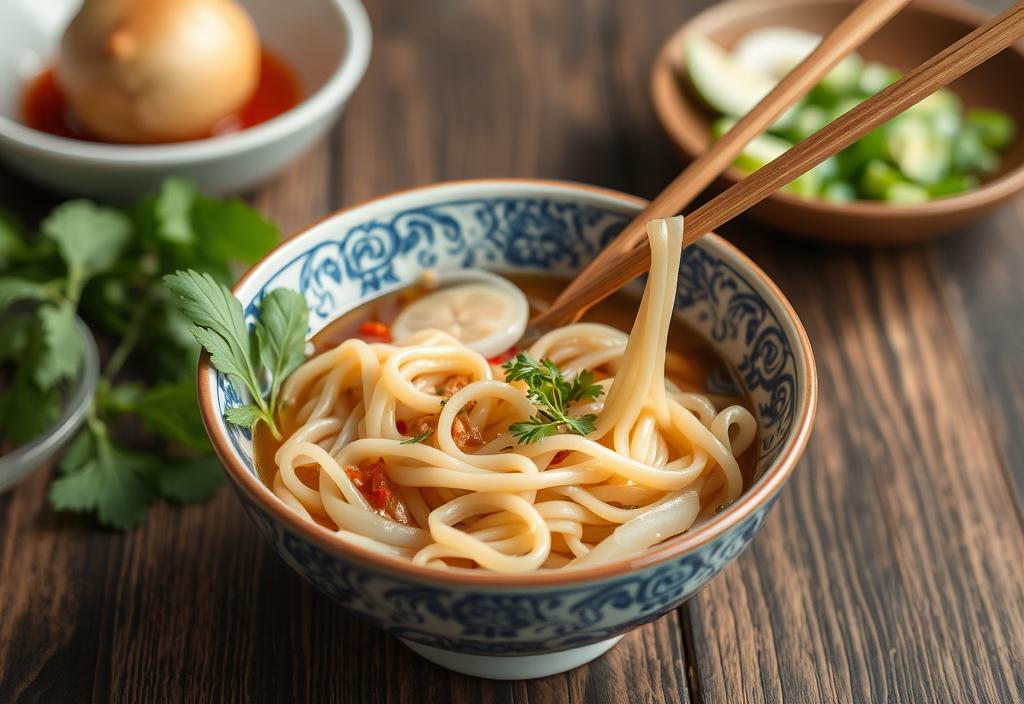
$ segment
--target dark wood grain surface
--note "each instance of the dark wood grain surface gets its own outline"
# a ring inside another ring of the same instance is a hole
[[[680,610],[629,635],[606,656],[572,673],[524,683],[496,683],[453,674],[429,664],[313,591],[272,553],[227,490],[206,506],[158,508],[144,526],[125,537],[50,512],[46,503],[47,470],[0,497],[0,702],[285,701],[392,702],[1024,702],[1024,276],[1024,201],[1018,200],[986,223],[927,246],[884,251],[836,247],[802,241],[742,221],[724,231],[780,283],[808,328],[821,374],[821,404],[810,448],[762,532],[743,556]],[[652,116],[647,97],[647,73],[660,41],[707,2],[634,0],[369,0],[375,47],[371,68],[331,137],[251,199],[290,232],[331,211],[386,192],[440,180],[492,176],[532,176],[578,180],[651,196],[680,166]],[[56,198],[0,171],[0,202],[34,217]]]

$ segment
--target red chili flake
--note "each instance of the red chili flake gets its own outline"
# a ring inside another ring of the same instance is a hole
[[[364,477],[362,472],[359,468],[351,466],[346,466],[344,469],[349,478],[357,488],[362,489],[364,482]]]
[[[570,451],[566,450],[562,450],[557,452],[554,456],[550,464],[555,465],[559,464],[566,459],[570,455]]]
[[[366,321],[360,325],[359,330],[360,337],[369,340],[388,342],[392,341],[390,330],[386,324],[378,321]]]
[[[493,365],[502,364],[517,355],[519,350],[513,345],[506,350],[493,357],[489,358],[488,362]]]
[[[374,508],[383,509],[387,507],[390,499],[391,493],[387,476],[383,470],[375,466],[371,473],[369,492],[369,499]]]
[[[405,435],[408,429],[404,420],[398,419],[396,422],[396,428],[400,434]]]

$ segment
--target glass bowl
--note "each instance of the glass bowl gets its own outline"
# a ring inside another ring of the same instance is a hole
[[[76,317],[76,326],[83,348],[82,363],[79,375],[69,385],[60,417],[46,432],[0,457],[0,493],[9,489],[33,471],[45,465],[66,445],[83,423],[97,385],[99,373],[99,356],[95,341],[89,329],[81,319]]]

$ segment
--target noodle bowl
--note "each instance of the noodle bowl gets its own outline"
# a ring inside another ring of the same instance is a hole
[[[699,513],[686,532],[616,560],[569,566],[577,524],[584,549],[605,551],[600,542],[670,492],[613,477],[621,457],[638,460],[643,437],[668,436],[657,418],[636,423],[636,449],[620,455],[611,436],[561,434],[543,441],[585,447],[589,454],[563,450],[542,458],[535,443],[488,444],[504,429],[497,411],[512,411],[525,395],[521,381],[506,386],[502,356],[484,351],[492,383],[514,400],[493,399],[494,424],[475,437],[465,419],[484,410],[466,406],[453,419],[450,435],[470,459],[431,464],[405,458],[346,467],[333,456],[352,439],[387,441],[386,447],[419,452],[438,447],[437,433],[416,424],[425,417],[436,424],[439,413],[421,413],[396,401],[394,425],[383,438],[364,437],[364,402],[385,379],[366,374],[369,393],[363,387],[363,369],[410,345],[397,317],[413,309],[407,299],[420,293],[424,268],[457,273],[479,264],[504,272],[537,311],[564,288],[566,279],[644,205],[638,198],[589,186],[532,180],[480,180],[434,185],[388,196],[331,216],[284,243],[243,277],[234,292],[251,321],[266,291],[285,286],[302,292],[310,306],[312,365],[288,385],[293,401],[276,420],[287,441],[317,413],[324,425],[307,427],[307,439],[333,458],[371,506],[369,511],[343,497],[341,480],[323,485],[316,461],[300,458],[290,461],[299,483],[291,506],[273,492],[283,484],[275,456],[283,444],[261,425],[251,435],[225,421],[229,409],[247,402],[204,356],[200,363],[199,400],[209,435],[247,514],[287,566],[329,598],[384,629],[431,662],[476,676],[519,679],[563,672],[601,655],[628,631],[680,605],[735,560],[759,533],[801,456],[812,427],[816,397],[816,378],[810,344],[797,316],[771,279],[726,241],[708,234],[683,253],[665,357],[666,398],[693,393],[706,398],[712,408],[691,400],[688,410],[717,438],[707,419],[737,404],[755,414],[756,440],[741,454],[739,424],[730,425],[728,437],[744,483],[740,497],[725,509],[724,473],[710,454],[704,474],[687,488],[699,489]],[[409,532],[445,549],[464,534],[473,535],[503,556],[525,557],[537,543],[499,544],[525,535],[514,501],[511,511],[480,503],[484,515],[459,515],[466,507],[451,501],[483,492],[440,486],[402,487],[387,474],[397,469],[438,469],[466,475],[562,473],[565,483],[557,487],[514,491],[543,518],[551,544],[547,566],[519,574],[498,573],[466,558],[438,557],[417,565],[412,559],[427,545],[400,545]],[[616,376],[622,376],[623,352],[639,306],[641,285],[616,293],[588,312],[573,336],[561,330],[532,351],[550,359],[570,376],[589,366],[606,392],[571,409],[574,416],[605,409]],[[399,492],[419,494],[429,511],[426,526],[414,517],[384,523],[384,540],[337,525],[320,506],[326,501],[353,518],[383,517],[365,480],[372,474]],[[453,377],[439,390],[424,369],[412,381],[418,391],[447,400],[472,380]],[[331,377],[342,344],[357,336],[368,344],[351,346],[350,371]],[[372,321],[388,325],[398,344],[363,333]],[[329,382],[336,391],[335,409],[326,413],[311,400],[323,400]],[[429,514],[449,503],[437,516],[440,541],[431,530]],[[693,454],[682,442],[664,462]],[[253,587],[252,575],[238,575],[245,590]],[[508,455],[497,471],[485,464]],[[432,436],[420,443],[411,440],[429,430]]]
[[[604,324],[580,323],[552,330],[527,349],[533,360],[551,360],[568,380],[586,371],[594,373],[603,393],[569,406],[571,416],[595,415],[594,429],[585,436],[562,431],[533,442],[523,442],[509,427],[538,413],[521,381],[507,382],[504,369],[447,334],[425,329],[393,343],[349,339],[308,361],[288,379],[282,392],[291,409],[290,432],[274,454],[269,483],[275,495],[304,519],[326,526],[344,540],[427,567],[480,569],[509,574],[597,565],[635,555],[689,529],[699,518],[735,501],[744,486],[738,458],[753,442],[758,431],[753,416],[743,405],[715,406],[717,399],[680,387],[664,371],[675,363],[667,351],[682,241],[681,217],[649,226],[653,265],[630,335]],[[423,429],[425,438],[413,442],[401,428]]]

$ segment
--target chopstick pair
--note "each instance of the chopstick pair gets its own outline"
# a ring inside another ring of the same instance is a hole
[[[724,136],[659,194],[587,268],[564,290],[551,307],[531,320],[531,331],[547,329],[572,320],[650,267],[650,249],[642,238],[647,220],[677,214],[729,165],[747,143],[766,128],[850,51],[861,43],[906,4],[908,0],[865,0],[819,44],[815,51]],[[1020,1],[905,75],[901,79],[865,101],[687,216],[683,247],[725,223],[945,85],[979,65],[1024,35],[1024,0]]]

